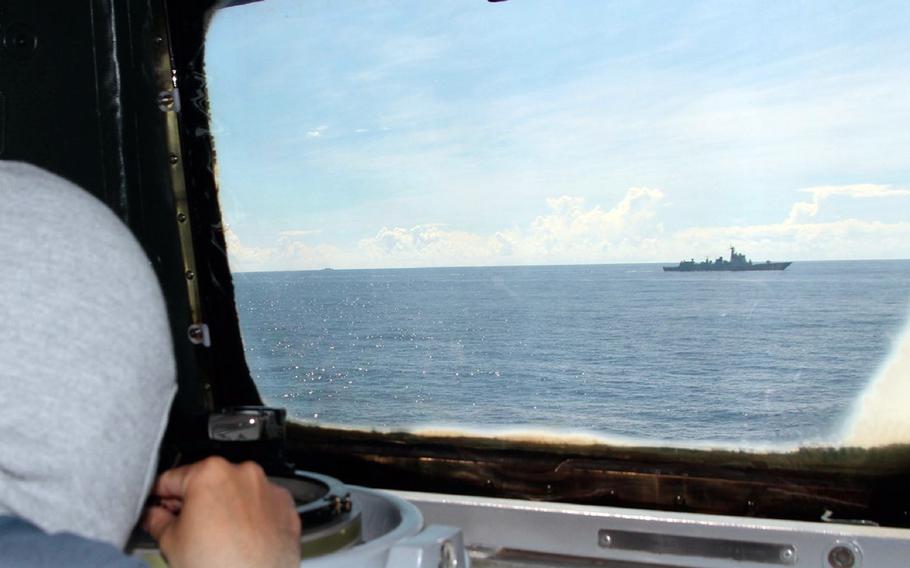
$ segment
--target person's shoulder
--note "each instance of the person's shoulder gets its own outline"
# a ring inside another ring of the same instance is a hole
[[[49,534],[27,521],[14,517],[0,516],[0,568],[37,568],[67,566],[72,567],[127,568],[145,568],[145,564],[139,560],[125,555],[110,544],[92,540],[69,533],[61,533]]]

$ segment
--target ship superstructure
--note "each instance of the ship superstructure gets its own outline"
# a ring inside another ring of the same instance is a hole
[[[714,260],[707,259],[701,262],[695,262],[694,259],[686,260],[681,261],[677,266],[664,266],[663,270],[669,272],[708,271],[754,271],[785,270],[792,262],[772,262],[768,260],[763,263],[754,263],[746,258],[744,254],[736,252],[735,247],[731,246],[729,261],[721,256]]]

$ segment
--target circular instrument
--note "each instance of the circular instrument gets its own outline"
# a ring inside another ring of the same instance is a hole
[[[336,479],[324,475],[296,470],[293,477],[270,477],[270,481],[288,490],[294,499],[301,522],[301,556],[305,558],[322,555],[351,547],[361,542],[362,530],[362,512],[345,485]]]

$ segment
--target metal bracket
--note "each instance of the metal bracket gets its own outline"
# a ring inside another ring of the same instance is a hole
[[[794,565],[797,560],[796,547],[791,544],[784,544],[689,536],[621,530],[611,530],[603,529],[598,532],[598,543],[601,548],[679,556],[694,556],[757,563],[783,565]]]
[[[441,525],[431,525],[418,534],[396,544],[391,548],[384,568],[469,568],[469,563],[464,546],[462,532],[459,528]]]
[[[277,440],[284,442],[285,438],[285,431],[286,411],[282,408],[245,406],[225,409],[218,413],[210,414],[208,420],[208,433],[211,440],[226,442]]]
[[[879,526],[879,524],[871,520],[859,519],[845,519],[833,517],[833,512],[830,510],[826,510],[820,518],[821,521],[827,523],[855,525],[872,526]]]
[[[164,17],[166,8],[163,2],[158,2],[158,16],[153,20],[152,39],[156,62],[154,70],[160,90],[153,102],[163,114],[167,151],[166,162],[161,166],[168,169],[171,189],[173,193],[175,206],[174,217],[176,222],[183,263],[184,280],[186,284],[190,310],[191,330],[198,325],[203,325],[202,302],[198,284],[195,254],[193,245],[186,184],[184,173],[178,118],[181,106],[179,91],[177,86],[167,26]],[[191,341],[208,346],[207,332],[199,343],[191,336]]]

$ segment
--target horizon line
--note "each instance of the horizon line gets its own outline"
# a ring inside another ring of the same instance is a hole
[[[386,270],[474,269],[487,268],[549,268],[589,266],[593,267],[602,266],[658,265],[676,265],[671,261],[629,261],[625,262],[610,262],[535,264],[468,265],[426,266],[398,266],[376,267],[337,268],[328,266],[320,268],[245,270],[231,270],[232,274],[276,273],[291,272],[357,271]],[[867,258],[863,259],[815,259],[788,261],[773,261],[771,262],[810,263],[841,262],[903,262],[910,261],[910,258]]]

